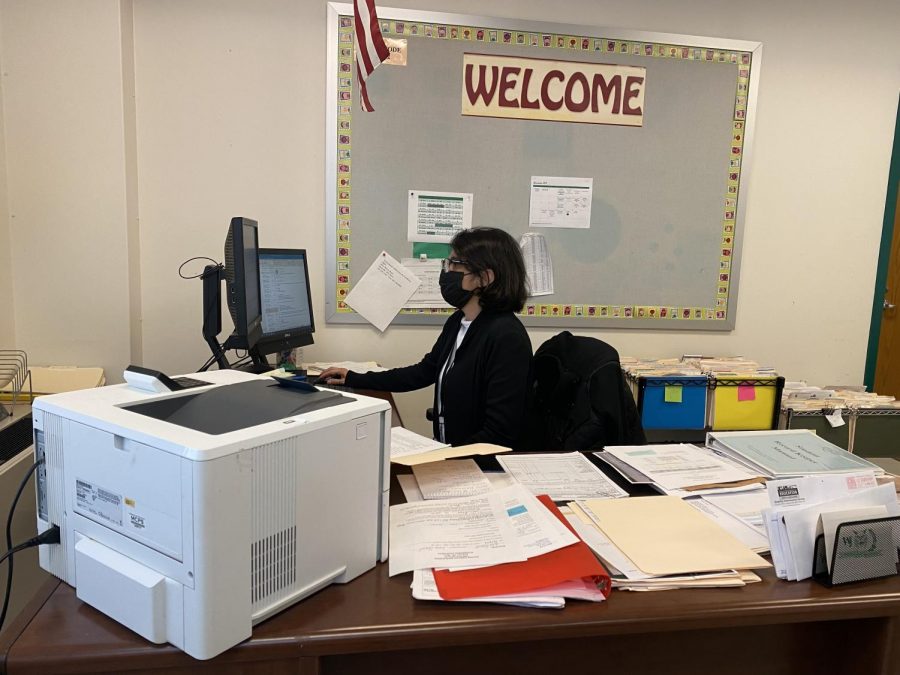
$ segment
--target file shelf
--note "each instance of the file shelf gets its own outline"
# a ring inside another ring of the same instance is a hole
[[[900,458],[900,408],[855,408],[842,410],[842,418],[847,424],[834,428],[828,422],[825,417],[834,413],[834,408],[823,407],[817,410],[795,410],[787,408],[781,411],[779,427],[783,429],[807,428],[814,431],[823,438],[851,452],[867,457],[885,457]]]

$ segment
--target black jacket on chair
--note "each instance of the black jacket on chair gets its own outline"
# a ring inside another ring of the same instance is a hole
[[[452,368],[443,376],[442,392],[446,442],[454,446],[483,442],[514,448],[522,434],[527,398],[530,386],[531,342],[523,325],[512,312],[491,312],[483,310],[470,325],[456,353]],[[445,323],[442,331],[430,352],[417,364],[381,372],[359,373],[349,371],[345,382],[349,387],[397,392],[411,391],[435,384],[456,340],[463,317],[462,311],[456,311]],[[435,411],[434,436],[439,439],[437,412],[439,407],[435,388],[434,407]]]
[[[600,449],[608,445],[638,445],[647,443],[633,397],[625,381],[620,365],[618,352],[610,345],[598,339],[573,335],[566,330],[542,343],[535,354],[533,365],[534,382],[527,420],[524,449],[532,451],[578,451]]]

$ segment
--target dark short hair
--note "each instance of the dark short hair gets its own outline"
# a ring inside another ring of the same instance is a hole
[[[459,231],[452,239],[451,246],[459,259],[467,261],[468,268],[473,272],[480,273],[489,269],[494,272],[494,281],[482,288],[479,294],[479,302],[484,309],[492,311],[521,311],[527,298],[527,279],[524,261],[520,247],[513,237],[504,230],[487,227],[478,227]]]

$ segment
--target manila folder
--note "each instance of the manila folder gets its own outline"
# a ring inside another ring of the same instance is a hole
[[[678,497],[672,496],[651,496],[623,499],[590,499],[585,504],[596,515],[596,521],[604,532],[640,570],[648,574],[657,575],[695,573],[733,569],[737,570],[770,567],[769,563],[741,542]]]

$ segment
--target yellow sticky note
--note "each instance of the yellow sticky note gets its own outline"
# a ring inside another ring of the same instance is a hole
[[[682,403],[682,385],[670,385],[665,387],[664,400],[667,403]]]

